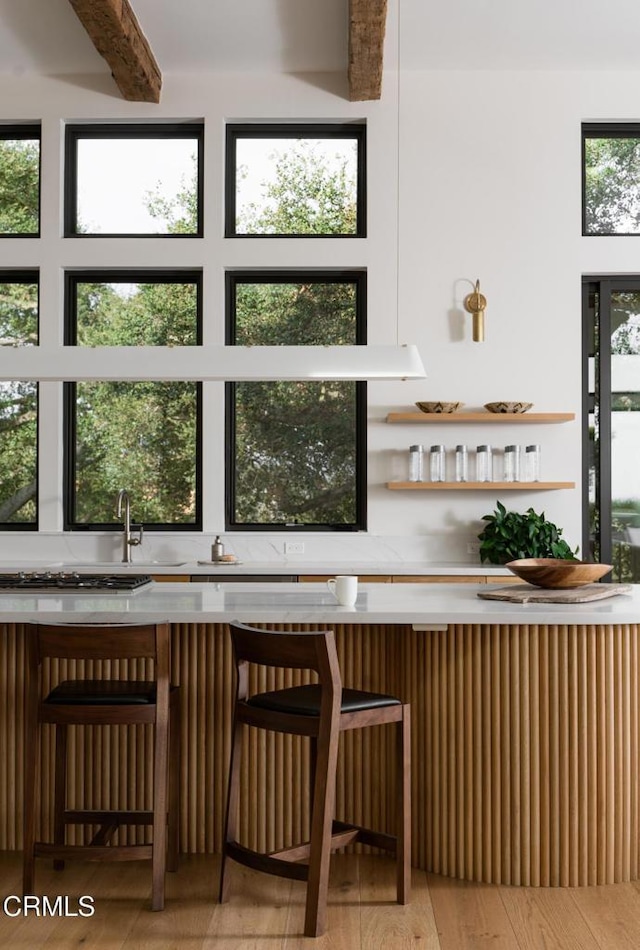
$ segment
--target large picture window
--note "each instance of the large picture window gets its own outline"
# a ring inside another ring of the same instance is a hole
[[[366,237],[365,140],[365,125],[289,125],[281,123],[277,125],[227,125],[226,162],[226,237],[250,236],[329,237]]]
[[[0,528],[4,530],[14,528],[24,529],[37,528],[37,461],[38,387],[36,382],[0,382]],[[36,271],[0,271],[0,341],[3,346],[32,346],[38,343],[39,282]]]
[[[141,125],[137,124],[69,125],[66,130],[65,194],[65,236],[167,236],[202,236],[203,126],[199,123]]]
[[[353,530],[366,528],[366,382],[316,380],[299,382],[227,383],[227,528],[289,528]],[[227,343],[234,345],[343,345],[365,343],[366,281],[365,272],[295,272],[227,274]]]
[[[114,500],[122,487],[130,494],[133,518],[147,528],[201,528],[200,469],[201,424],[200,420],[201,384],[192,382],[93,382],[66,383],[66,436],[67,458],[66,521],[67,528],[105,528],[117,523]],[[79,346],[192,346],[201,343],[201,272],[96,272],[68,272],[66,343]]]
[[[38,237],[40,232],[40,127],[32,125],[0,125],[0,236],[11,237]]]

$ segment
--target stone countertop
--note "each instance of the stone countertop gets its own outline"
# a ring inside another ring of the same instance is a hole
[[[458,562],[440,562],[436,563],[387,561],[379,562],[353,561],[314,561],[306,562],[298,560],[281,562],[245,562],[234,564],[184,565],[189,567],[189,573],[215,575],[219,573],[263,574],[326,575],[349,574],[364,575],[443,576],[511,575],[510,571],[503,566],[495,565],[465,564]]]
[[[400,623],[426,625],[467,624],[623,624],[640,622],[640,585],[633,585],[628,593],[605,600],[583,604],[516,604],[478,599],[477,592],[482,588],[476,584],[360,584],[357,605],[348,608],[337,605],[323,583],[283,584],[221,583],[154,583],[133,593],[106,593],[102,592],[72,593],[0,592],[0,622],[85,622],[100,623],[162,621],[189,623],[220,623],[235,619],[249,623],[267,622],[302,623],[315,625]]]
[[[306,562],[302,560],[226,563],[218,564],[211,562],[188,561],[178,558],[154,561],[134,560],[130,565],[119,562],[63,561],[41,561],[0,562],[0,574],[18,571],[76,571],[80,573],[148,573],[156,575],[198,575],[215,576],[225,574],[242,576],[247,575],[293,575],[297,576],[349,574],[363,575],[464,576],[512,576],[508,569],[498,565],[451,562],[420,562],[314,561]]]

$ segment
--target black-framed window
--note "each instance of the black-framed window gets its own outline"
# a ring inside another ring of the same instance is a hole
[[[583,549],[599,561],[612,564],[614,580],[640,582],[640,483],[637,460],[640,449],[640,275],[633,277],[588,277],[583,280],[583,405],[584,533]]]
[[[36,382],[0,382],[0,529],[36,530],[38,526],[37,493],[38,443],[38,386]],[[37,345],[39,314],[39,273],[34,270],[0,270],[0,345],[17,347]]]
[[[40,126],[31,124],[0,124],[0,237],[38,237],[40,233]]]
[[[65,383],[65,528],[101,530],[119,524],[115,510],[115,499],[121,487],[129,491],[133,520],[152,530],[200,530],[202,525],[201,500],[201,384],[193,381],[145,381],[130,382],[102,381]],[[163,346],[200,345],[202,330],[202,272],[192,270],[99,270],[66,272],[65,344],[83,346]]]
[[[362,530],[366,528],[366,382],[316,380],[312,381],[239,382],[226,384],[226,526],[228,530]],[[227,345],[349,345],[366,343],[366,272],[358,270],[292,271],[232,271],[226,275]]]
[[[582,233],[586,236],[627,236],[640,234],[640,123],[583,123],[582,128]]]
[[[366,126],[362,124],[279,124],[228,124],[226,131],[225,230],[226,237],[366,237]]]
[[[160,124],[75,124],[66,126],[64,232],[66,237],[201,237],[203,233],[203,154],[204,126],[198,122]]]

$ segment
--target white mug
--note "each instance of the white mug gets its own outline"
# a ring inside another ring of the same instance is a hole
[[[330,591],[336,598],[339,604],[343,606],[352,606],[356,603],[358,588],[358,576],[342,575],[327,580],[327,586]]]

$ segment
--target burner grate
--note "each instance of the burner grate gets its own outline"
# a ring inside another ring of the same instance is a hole
[[[0,574],[0,590],[25,591],[31,590],[40,591],[82,591],[129,591],[136,590],[151,583],[152,577],[147,574],[81,574],[73,572],[20,572],[16,573]]]

